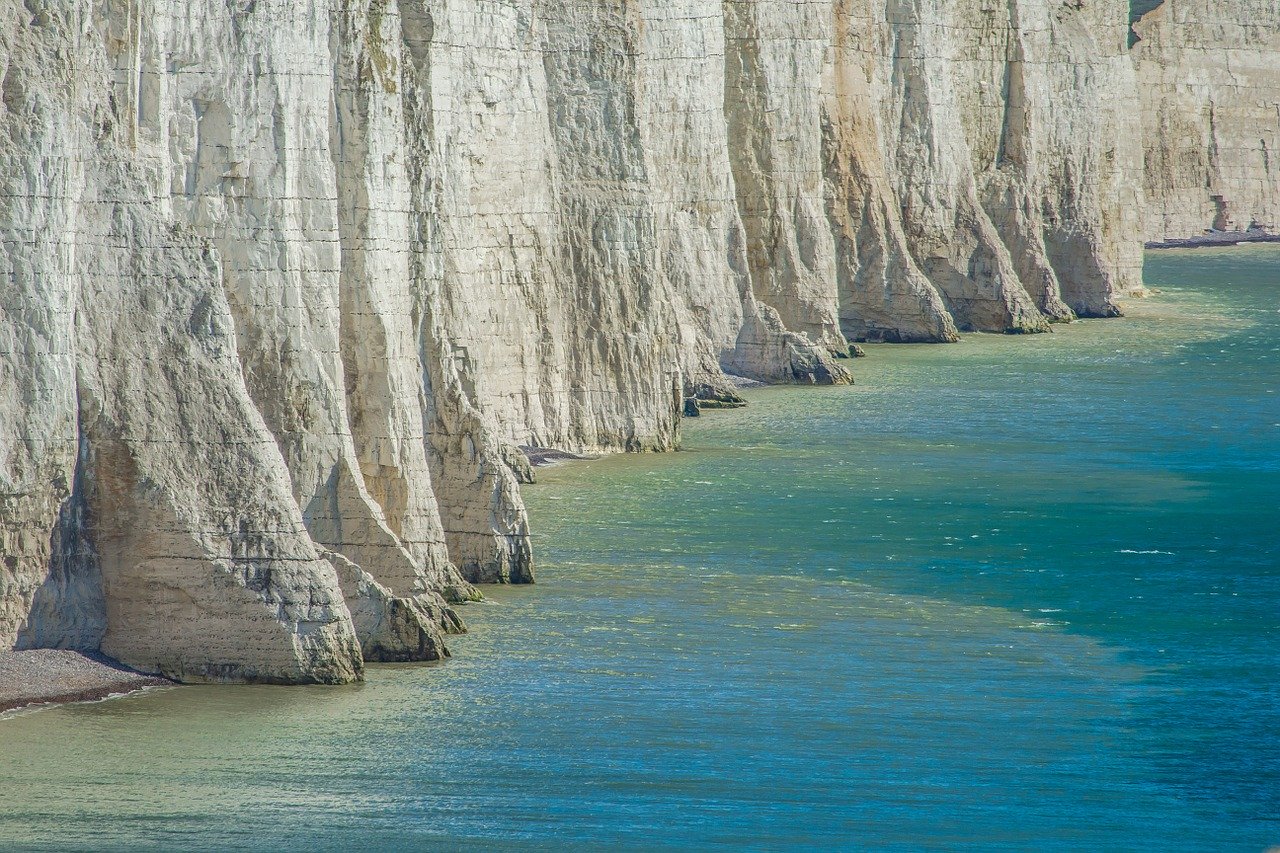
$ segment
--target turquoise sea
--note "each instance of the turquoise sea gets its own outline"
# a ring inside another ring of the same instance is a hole
[[[1258,851],[1280,843],[1280,249],[1239,248],[1153,254],[1147,281],[1162,292],[1130,304],[1126,320],[1081,322],[1040,337],[971,336],[957,346],[871,346],[853,389],[783,388],[751,393],[751,408],[688,421],[684,454],[612,458],[549,469],[528,492],[540,556],[540,586],[497,590],[464,612],[473,632],[452,642],[456,658],[445,666],[374,668],[366,685],[343,689],[185,688],[0,720],[0,849],[442,849],[878,849]]]

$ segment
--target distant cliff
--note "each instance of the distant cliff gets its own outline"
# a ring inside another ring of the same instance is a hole
[[[1134,26],[1138,39],[1133,51],[1142,97],[1143,137],[1146,149],[1146,237],[1151,241],[1195,237],[1207,229],[1242,231],[1258,228],[1280,235],[1280,5],[1272,0],[1164,0]]]
[[[93,649],[179,679],[341,682],[359,677],[363,661],[437,659],[475,583],[532,581],[533,566],[519,484],[531,476],[519,445],[597,452],[675,448],[685,396],[732,398],[735,375],[768,382],[846,383],[850,341],[954,341],[959,331],[1042,332],[1053,322],[1118,314],[1116,296],[1140,284],[1144,121],[1137,74],[1182,74],[1185,48],[1143,20],[1135,73],[1126,0],[226,0],[0,0],[0,555],[0,645]]]

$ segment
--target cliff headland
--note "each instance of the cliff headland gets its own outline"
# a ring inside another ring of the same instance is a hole
[[[360,678],[365,661],[441,660],[478,583],[532,583],[535,570],[520,486],[534,476],[521,447],[572,454],[674,450],[688,401],[737,405],[736,381],[847,384],[856,342],[954,342],[962,331],[1040,333],[1077,318],[1117,316],[1119,295],[1141,288],[1142,246],[1217,230],[1270,229],[1277,218],[1277,7],[1268,0],[1168,0],[1132,25],[1128,0],[360,0],[221,2],[0,0],[0,648],[83,650],[176,680],[338,684]]]

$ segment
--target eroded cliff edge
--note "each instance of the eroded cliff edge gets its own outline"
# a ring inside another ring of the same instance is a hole
[[[0,0],[0,477],[0,645],[99,650],[138,668],[184,679],[341,682],[358,677],[364,661],[438,659],[475,582],[532,581],[532,561],[519,484],[530,476],[518,445],[596,452],[673,449],[685,396],[732,398],[731,374],[769,382],[846,383],[850,341],[954,341],[958,331],[1039,332],[1056,320],[1116,314],[1116,295],[1139,282],[1141,163],[1125,0],[330,0],[308,4],[270,0]]]
[[[1280,6],[1271,0],[1166,0],[1145,2],[1153,7],[1135,25],[1136,42],[1133,52],[1141,93],[1142,125],[1146,162],[1144,230],[1148,241],[1155,243],[1198,237],[1208,230],[1280,234]]]

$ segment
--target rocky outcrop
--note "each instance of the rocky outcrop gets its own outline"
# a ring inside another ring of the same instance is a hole
[[[358,678],[364,661],[441,659],[475,583],[532,581],[529,527],[518,488],[533,475],[518,446],[586,453],[674,449],[687,399],[734,407],[738,381],[848,383],[851,341],[954,341],[959,330],[1042,332],[1053,321],[1109,314],[1138,271],[1138,162],[1124,1],[965,0],[329,0],[314,3],[145,0],[0,0],[0,609],[0,646],[94,650],[182,680],[343,681]]]
[[[1153,243],[1196,237],[1208,230],[1246,232],[1252,228],[1274,234],[1280,232],[1280,8],[1270,0],[1239,0],[1228,4],[1198,0],[1166,0],[1136,22],[1137,39],[1133,51],[1142,98],[1143,139],[1146,143],[1146,238]]]
[[[1039,331],[1050,321],[1117,314],[1113,295],[1140,279],[1134,203],[1139,199],[1133,129],[1128,125],[1131,72],[1125,50],[1123,4],[1102,2],[1058,4],[1023,0],[1004,3],[890,2],[877,90],[888,161],[913,257],[941,296],[961,329]]]

